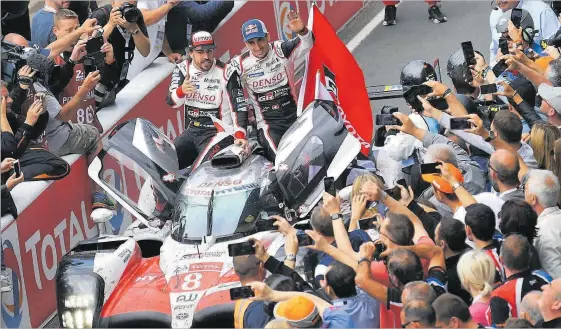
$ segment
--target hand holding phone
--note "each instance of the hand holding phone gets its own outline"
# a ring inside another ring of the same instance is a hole
[[[250,298],[251,297],[255,297],[255,294],[253,290],[250,286],[243,286],[241,287],[232,288],[229,290],[230,294],[230,298],[232,301],[240,299]]]
[[[461,45],[465,60],[468,66],[475,65],[478,63],[476,61],[474,49],[471,41],[465,41],[467,42],[462,42]]]
[[[513,8],[511,14],[511,19],[510,19],[515,27],[518,29],[521,27],[522,11],[522,9],[518,8]]]
[[[300,247],[309,246],[313,244],[314,242],[312,238],[309,235],[305,234],[297,234],[298,246]]]
[[[506,38],[501,37],[499,40],[499,47],[503,55],[506,55],[510,53],[509,51],[508,44],[508,39]]]
[[[256,251],[254,247],[253,248],[254,242],[250,240],[249,241],[241,242],[242,243],[229,244],[228,247],[229,256],[232,257],[247,255],[255,254]]]
[[[376,224],[378,221],[377,222],[377,217],[372,217],[370,218],[362,219],[358,221],[359,227],[362,230],[377,229]]]
[[[508,69],[508,65],[507,65],[505,60],[503,59],[502,59],[494,66],[492,70],[495,76],[498,77],[505,71]]]
[[[492,94],[497,92],[498,91],[497,86],[496,84],[486,84],[480,86],[480,93],[483,94]]]
[[[467,118],[451,118],[450,121],[450,129],[453,130],[459,130],[470,129],[471,127],[471,123],[467,120],[470,120]]]
[[[16,174],[16,178],[19,178],[21,175],[21,170],[20,163],[19,159],[14,161],[13,162],[13,166],[15,174]]]
[[[257,230],[257,231],[261,232],[262,231],[276,231],[278,230],[278,226],[273,225],[277,219],[269,217],[269,216],[267,212],[260,212],[260,218],[255,222],[255,226]]]
[[[392,115],[394,114],[377,114],[375,118],[376,118],[375,121],[376,125],[380,126],[395,125],[401,125],[401,123],[397,118]]]
[[[324,180],[324,186],[325,192],[335,197],[336,195],[336,191],[334,178],[332,177],[325,177]]]

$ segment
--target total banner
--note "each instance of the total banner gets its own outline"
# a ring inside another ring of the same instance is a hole
[[[95,237],[99,233],[91,219],[93,183],[87,175],[86,158],[82,156],[72,164],[71,173],[64,180],[55,181],[28,206],[20,211],[19,217],[2,227],[2,248],[7,269],[13,283],[13,291],[1,293],[1,328],[41,327],[45,325],[56,312],[55,278],[59,260],[81,240]],[[271,36],[271,40],[280,39],[286,40],[295,36],[286,28],[288,11],[292,9],[300,11],[300,17],[307,18],[312,0],[292,1],[274,0],[237,2],[233,11],[213,34],[217,45],[216,57],[226,61],[244,49],[240,26],[248,19],[259,18],[266,24]],[[139,117],[149,120],[173,140],[184,131],[184,110],[171,108],[165,101],[171,79],[172,67],[169,63],[169,76],[162,80],[141,82],[146,87],[145,96],[123,116],[112,118],[113,126],[104,125],[104,136],[108,135],[114,126],[128,120]],[[144,181],[135,170],[108,161],[104,163],[102,178],[131,200],[139,199]],[[321,0],[315,2],[318,8],[335,29],[339,29],[363,7],[364,1],[329,1]],[[121,207],[117,205],[116,214],[109,223],[114,234],[121,234],[133,221],[132,216]],[[122,106],[117,95],[116,107]],[[108,118],[99,115],[101,123]],[[116,110],[110,107],[99,112]]]

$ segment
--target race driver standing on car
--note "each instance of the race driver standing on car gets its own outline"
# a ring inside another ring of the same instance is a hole
[[[204,31],[198,31],[192,35],[189,47],[189,59],[177,64],[172,74],[172,78],[166,102],[175,108],[184,105],[185,111],[186,130],[174,140],[179,162],[179,168],[183,169],[191,165],[192,170],[224,148],[235,142],[247,151],[246,129],[247,125],[247,108],[238,71],[232,71],[226,75],[225,64],[214,58],[215,43],[211,33]],[[229,137],[220,141],[214,140],[219,130],[224,130],[224,125],[232,126],[235,132],[233,138]]]
[[[288,16],[289,21],[287,26],[299,36],[291,40],[270,42],[270,36],[263,22],[257,19],[252,19],[244,23],[241,30],[246,46],[249,50],[231,59],[228,65],[228,71],[238,71],[240,76],[255,109],[258,140],[265,150],[265,155],[269,160],[274,162],[278,145],[282,136],[297,119],[297,105],[292,83],[293,72],[289,72],[289,64],[308,53],[313,45],[313,35],[295,11],[289,11]]]

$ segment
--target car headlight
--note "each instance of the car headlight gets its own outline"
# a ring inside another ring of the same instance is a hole
[[[99,318],[104,298],[104,281],[97,273],[82,273],[78,274],[62,273],[57,282],[57,302],[60,324],[66,328],[93,328],[97,327],[97,321]]]

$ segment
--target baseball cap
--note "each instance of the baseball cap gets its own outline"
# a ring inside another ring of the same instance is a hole
[[[422,174],[422,179],[427,182],[432,184],[436,188],[437,188],[439,191],[450,194],[455,192],[449,182],[443,178],[442,178],[440,174]],[[454,177],[458,182],[462,183],[464,182],[464,178],[460,170],[451,164],[447,163],[444,163],[443,166],[448,169],[448,170]]]
[[[191,41],[189,46],[191,50],[198,50],[200,49],[207,50],[216,48],[213,37],[209,32],[203,31],[198,31],[193,34],[191,38]]]
[[[496,25],[496,29],[498,33],[503,33],[508,32],[508,22],[510,21],[511,17],[512,9],[511,9],[507,11],[499,18],[499,20]],[[534,28],[534,22],[530,14],[527,10],[523,9],[522,10],[522,16],[520,26],[523,29],[530,27]]]
[[[561,114],[561,87],[555,87],[542,83],[538,89],[538,94],[544,100],[560,114]]]
[[[252,19],[245,22],[242,26],[241,30],[244,41],[247,41],[254,38],[261,38],[265,37],[268,32],[267,29],[262,21],[258,19]]]
[[[286,320],[293,326],[299,328],[309,328],[314,324],[314,320],[319,316],[319,312],[315,305],[309,299],[302,296],[297,296],[286,301],[280,302],[275,306],[274,313],[275,318]]]

